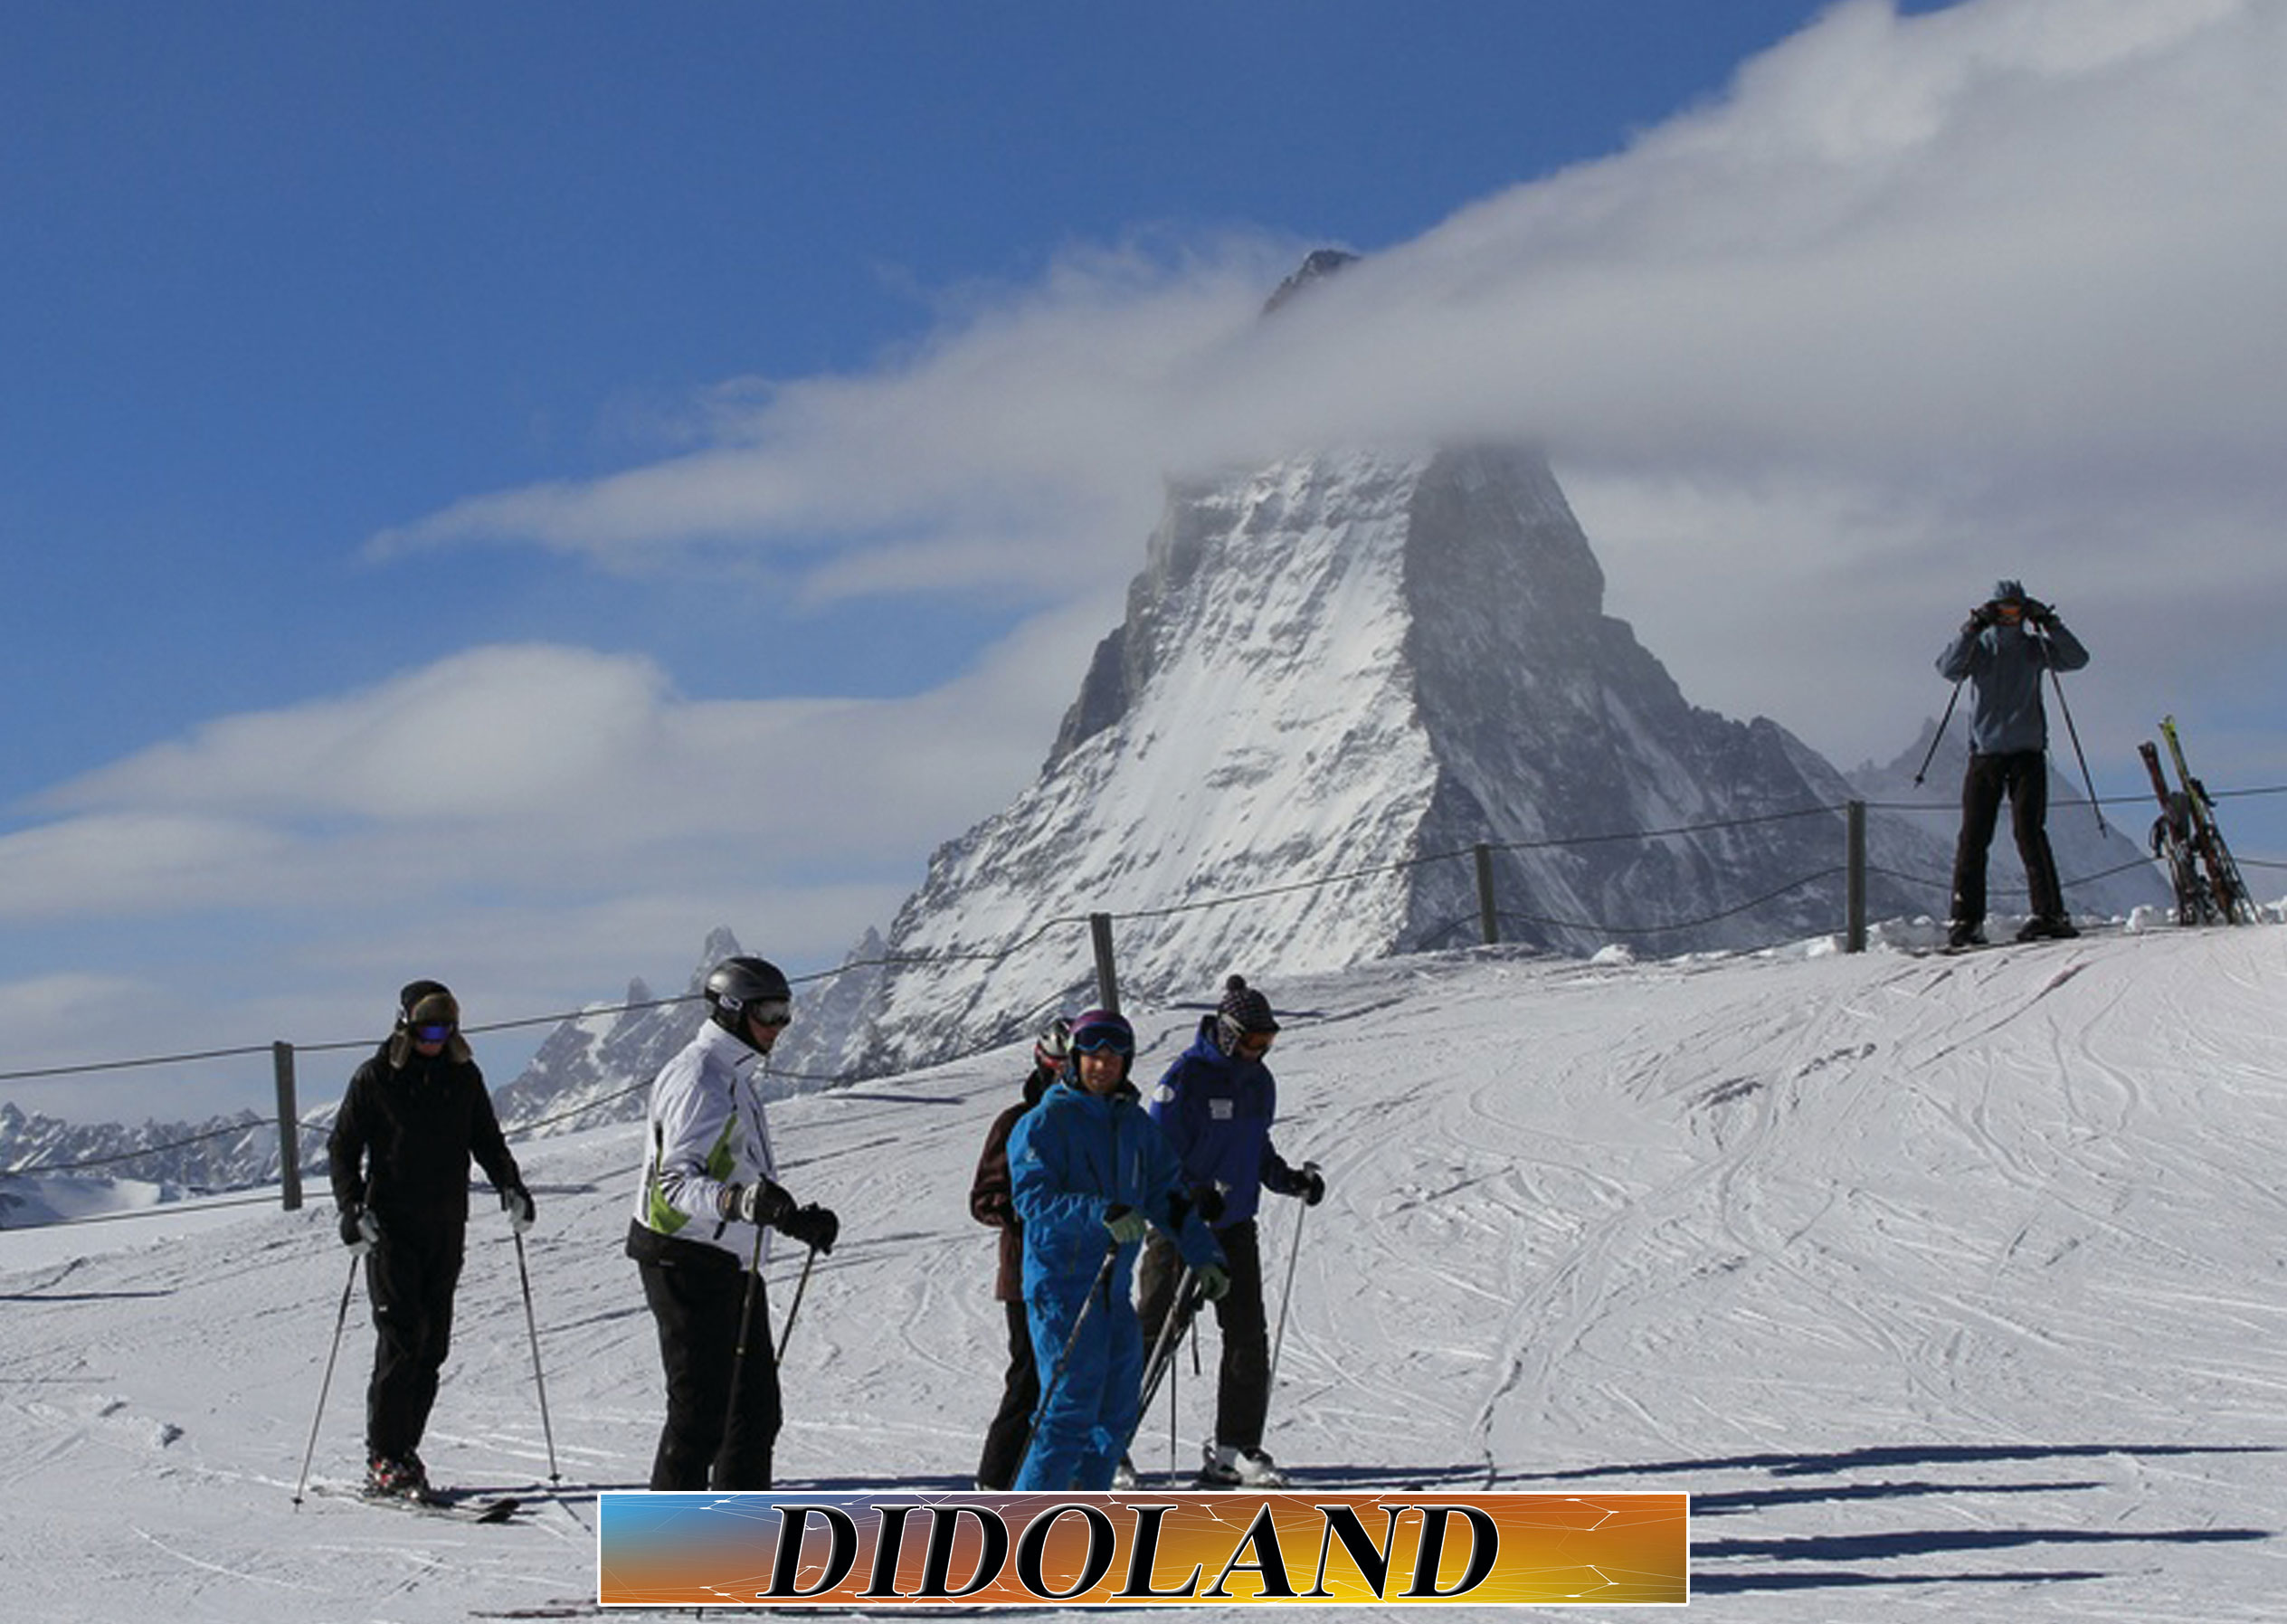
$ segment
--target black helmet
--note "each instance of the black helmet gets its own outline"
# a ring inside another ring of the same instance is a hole
[[[791,988],[781,970],[764,959],[743,955],[724,960],[709,972],[704,983],[704,993],[710,1009],[710,1019],[727,1030],[745,1038],[744,1019],[753,1006],[778,1003],[781,1017],[790,1012]]]

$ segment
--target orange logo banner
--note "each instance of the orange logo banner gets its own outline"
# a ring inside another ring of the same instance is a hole
[[[1688,1601],[1688,1496],[1679,1492],[1571,1496],[1534,1493],[1311,1493],[1276,1492],[867,1495],[606,1493],[599,1527],[599,1600],[603,1604],[665,1606],[1138,1605],[1307,1603],[1677,1605]]]

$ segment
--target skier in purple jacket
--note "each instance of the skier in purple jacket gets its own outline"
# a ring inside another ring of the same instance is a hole
[[[1264,1060],[1279,1029],[1267,997],[1233,974],[1215,1014],[1202,1018],[1194,1043],[1166,1070],[1148,1106],[1181,1161],[1185,1185],[1194,1206],[1210,1223],[1228,1261],[1231,1288],[1214,1304],[1222,1340],[1215,1432],[1206,1442],[1200,1482],[1207,1486],[1275,1486],[1286,1481],[1261,1444],[1269,1396],[1269,1353],[1256,1217],[1261,1190],[1297,1197],[1314,1206],[1324,1196],[1324,1182],[1314,1167],[1294,1168],[1277,1153],[1269,1137],[1276,1112],[1276,1083]],[[1154,1346],[1173,1304],[1181,1262],[1156,1236],[1147,1243],[1141,1268],[1139,1308],[1146,1346]]]

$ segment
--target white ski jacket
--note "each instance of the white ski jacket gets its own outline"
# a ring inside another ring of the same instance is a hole
[[[727,1186],[776,1179],[766,1117],[754,1081],[760,1053],[711,1021],[662,1068],[653,1083],[647,1111],[645,1165],[635,1215],[638,1223],[657,1233],[709,1245],[733,1254],[743,1268],[755,1256],[756,1227],[718,1216],[719,1193]],[[767,1230],[762,1256],[767,1261]]]

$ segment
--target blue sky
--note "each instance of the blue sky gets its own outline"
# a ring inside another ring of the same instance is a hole
[[[715,924],[796,966],[824,965],[917,882],[927,851],[1022,787],[1139,561],[1166,469],[1357,435],[1531,434],[1546,441],[1608,573],[1611,601],[1700,704],[1779,718],[1844,765],[1897,754],[1945,697],[1928,663],[1959,613],[2004,572],[2059,600],[2098,654],[2075,708],[2107,791],[2137,789],[2133,741],[2173,708],[2216,784],[2287,780],[2278,692],[2282,341],[2273,283],[2287,224],[2286,23],[2261,0],[1548,1],[1442,5],[144,5],[21,3],[0,13],[0,518],[17,605],[0,651],[15,722],[0,792],[0,1002],[14,1068],[379,1030],[400,981],[434,973],[463,988],[474,1020],[526,1016],[680,978]],[[27,1107],[81,1117],[195,1114],[268,1088],[212,1072],[0,1087]],[[1250,340],[1251,311],[1306,249],[1331,242],[1370,256],[1355,285],[1282,347]],[[2287,842],[2246,803],[2246,850]]]

